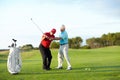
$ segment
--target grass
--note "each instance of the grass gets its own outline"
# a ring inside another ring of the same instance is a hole
[[[120,46],[112,46],[114,47],[110,47],[95,49],[69,49],[69,55],[73,69],[69,71],[66,70],[67,66],[65,61],[64,60],[63,68],[62,70],[58,70],[54,68],[57,66],[57,54],[58,50],[56,49],[51,49],[53,57],[51,66],[52,70],[48,71],[46,71],[42,70],[42,62],[41,55],[39,51],[40,50],[33,50],[25,52],[22,52],[21,57],[22,55],[22,68],[21,72],[17,75],[11,75],[7,70],[6,64],[7,60],[8,53],[9,53],[8,51],[0,52],[0,80],[119,80],[120,78]]]

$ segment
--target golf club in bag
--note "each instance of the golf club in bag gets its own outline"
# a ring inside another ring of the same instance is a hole
[[[22,63],[20,52],[20,48],[15,47],[17,46],[16,42],[18,41],[14,39],[13,40],[12,38],[13,42],[10,46],[7,46],[10,48],[8,57],[7,61],[7,65],[8,71],[12,74],[18,74],[19,73],[21,69]]]

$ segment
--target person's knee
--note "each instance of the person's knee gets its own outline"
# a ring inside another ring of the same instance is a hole
[[[46,57],[48,56],[44,55],[42,56],[44,60],[48,58]]]
[[[50,54],[46,56],[48,57],[47,58],[50,60],[52,59],[52,55]]]
[[[50,56],[50,59],[52,59],[52,56]]]

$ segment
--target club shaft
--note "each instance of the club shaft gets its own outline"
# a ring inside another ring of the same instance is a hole
[[[38,25],[34,22],[32,18],[31,19],[32,23],[37,27],[39,31],[43,33],[43,32]]]

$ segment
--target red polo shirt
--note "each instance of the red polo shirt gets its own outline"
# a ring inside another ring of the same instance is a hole
[[[45,39],[41,41],[41,43],[45,48],[49,48],[50,44],[52,40],[50,40],[46,38]],[[56,38],[55,37],[54,35],[50,35],[50,32],[45,32],[47,33],[43,33],[47,36],[52,38]]]

